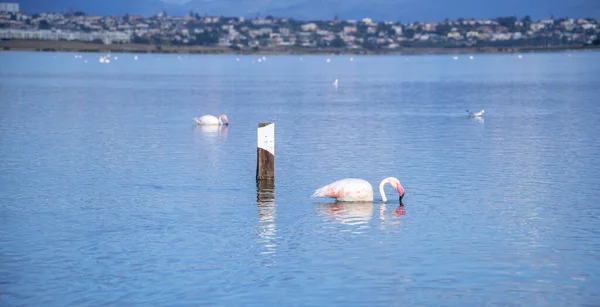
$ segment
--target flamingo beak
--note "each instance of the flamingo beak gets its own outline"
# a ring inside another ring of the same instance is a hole
[[[405,193],[404,193],[400,195],[399,198],[399,202],[402,203],[402,198],[404,197]]]

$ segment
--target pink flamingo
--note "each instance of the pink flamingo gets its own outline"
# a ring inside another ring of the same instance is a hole
[[[338,201],[347,202],[373,202],[373,189],[370,183],[362,179],[350,178],[346,178],[334,182],[320,188],[315,191],[312,197],[327,197],[334,198]],[[393,177],[387,177],[380,182],[379,187],[379,191],[383,202],[388,201],[384,191],[385,184],[389,184],[397,190],[399,194],[400,203],[405,193],[404,189],[397,178]]]
[[[205,115],[203,116],[198,118],[198,117],[194,118],[197,124],[202,125],[228,125],[228,120],[227,115],[223,114],[218,117],[218,118],[214,116],[210,115]]]

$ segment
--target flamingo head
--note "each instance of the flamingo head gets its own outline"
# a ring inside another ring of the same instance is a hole
[[[405,190],[404,189],[397,178],[393,178],[390,180],[390,184],[398,191],[399,195],[399,201],[402,202],[402,198],[403,198],[405,194]]]
[[[219,116],[219,118],[222,122],[223,123],[225,124],[223,125],[228,125],[229,121],[228,123],[228,119],[226,115],[224,114],[223,114]]]

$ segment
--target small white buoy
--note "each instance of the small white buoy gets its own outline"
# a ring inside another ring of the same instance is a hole
[[[138,56],[136,54],[134,57],[134,60],[138,60]]]
[[[328,63],[330,63],[331,59],[329,58],[327,58],[326,61]]]
[[[471,60],[475,59],[473,58],[475,57],[471,55],[469,58]]]
[[[352,61],[355,59],[352,57],[351,56],[349,60]]]

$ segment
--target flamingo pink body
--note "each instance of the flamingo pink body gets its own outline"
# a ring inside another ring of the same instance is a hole
[[[329,184],[318,189],[314,192],[313,197],[325,197],[334,198],[338,201],[345,202],[373,202],[373,189],[370,183],[362,179],[352,178],[345,178],[347,179],[342,179]],[[400,198],[404,196],[404,190],[397,178],[391,177],[387,177],[380,182],[379,189],[383,202],[387,201],[383,188],[385,184],[390,184],[398,191]]]
[[[373,201],[373,189],[370,183],[362,179],[350,178],[345,179],[339,180],[318,189],[314,192],[313,197],[328,197],[337,199],[339,201],[352,201],[356,202],[361,201]]]

